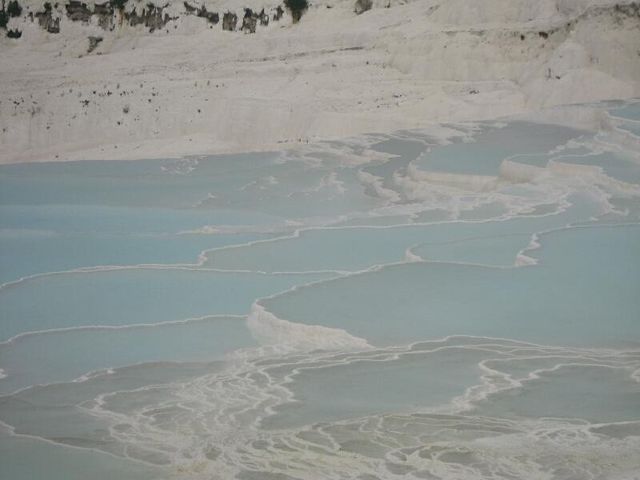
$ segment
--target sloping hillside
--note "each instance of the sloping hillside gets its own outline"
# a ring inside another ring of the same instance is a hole
[[[71,0],[54,4],[37,0],[5,0],[0,20],[0,162],[173,156],[200,153],[270,149],[321,139],[418,127],[442,121],[490,118],[564,104],[640,96],[640,3],[575,0],[419,0],[407,2],[387,0],[320,0],[301,10],[276,0],[170,1],[156,4],[135,0],[112,0],[106,3]]]

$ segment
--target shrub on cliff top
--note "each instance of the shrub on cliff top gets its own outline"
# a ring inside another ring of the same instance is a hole
[[[309,4],[307,0],[285,0],[284,2],[286,7],[291,13],[294,23],[297,23],[308,8]]]
[[[119,10],[123,10],[128,0],[110,0],[110,2],[109,2],[112,8]]]
[[[7,8],[7,12],[10,17],[18,17],[20,16],[22,12],[22,8],[19,4],[17,0],[11,0],[8,4]]]
[[[4,10],[0,10],[0,28],[6,28],[8,21],[8,15]]]

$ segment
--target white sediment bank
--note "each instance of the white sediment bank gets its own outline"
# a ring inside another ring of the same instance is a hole
[[[182,1],[170,0],[162,12],[172,18],[151,33],[144,25],[131,26],[121,11],[113,13],[113,28],[104,29],[94,15],[86,21],[72,20],[65,3],[53,7],[52,18],[60,18],[59,33],[48,33],[39,23],[37,13],[45,10],[41,0],[22,0],[23,15],[9,20],[7,30],[20,30],[22,38],[10,39],[0,29],[0,163],[90,159],[126,159],[276,149],[302,143],[372,132],[390,132],[408,128],[419,128],[440,122],[484,119],[530,112],[557,105],[640,96],[640,16],[638,4],[626,1],[594,0],[456,0],[374,1],[371,10],[356,15],[354,0],[321,0],[314,2],[296,25],[287,11],[279,21],[272,19],[278,0],[235,0],[190,2],[220,15],[216,24],[188,12]],[[242,29],[245,8],[265,12],[271,22],[255,27],[255,34]],[[224,12],[237,14],[235,31],[222,30]],[[143,1],[129,0],[124,12],[149,8]],[[90,51],[90,37],[101,38]],[[87,1],[87,9],[94,10],[94,1]]]

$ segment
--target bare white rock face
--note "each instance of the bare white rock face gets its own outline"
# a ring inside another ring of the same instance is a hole
[[[275,0],[170,1],[154,5],[141,0],[106,3],[68,0],[48,5],[40,0],[17,0],[22,9],[0,32],[0,163],[89,159],[128,159],[278,149],[298,144],[365,133],[424,127],[438,122],[485,119],[540,110],[552,106],[640,96],[640,3],[608,0],[372,0],[319,0],[310,4],[296,23],[289,8]]]

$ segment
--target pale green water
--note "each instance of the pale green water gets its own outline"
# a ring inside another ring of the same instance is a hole
[[[330,275],[266,275],[250,273],[231,273],[189,269],[165,270],[136,268],[128,270],[116,270],[87,273],[72,273],[40,277],[0,290],[0,313],[5,318],[14,318],[21,320],[3,325],[0,331],[0,339],[5,340],[24,332],[94,325],[119,326],[137,324],[152,324],[198,317],[214,314],[247,314],[254,300],[289,288],[297,284],[328,278]]]
[[[116,329],[79,329],[56,333],[25,336],[0,349],[0,362],[9,376],[0,385],[4,393],[35,384],[69,381],[79,377],[87,372],[148,362],[169,361],[207,361],[219,359],[240,348],[252,347],[256,345],[242,317],[226,317],[222,316],[159,326]]]
[[[512,234],[498,237],[483,237],[444,243],[425,243],[413,248],[412,253],[426,260],[435,261],[473,263],[495,266],[513,266],[516,261],[517,254],[528,246],[531,240],[531,235],[521,234]]]
[[[161,473],[159,469],[147,466],[142,464],[113,457],[100,452],[69,448],[32,439],[12,437],[3,432],[0,436],[0,456],[3,460],[0,464],[0,477],[10,479],[33,479],[46,478],[50,480],[83,480],[90,478],[97,480],[108,480],[116,477],[148,480],[160,478]]]
[[[0,422],[0,477],[14,480],[91,478],[291,480],[326,479],[632,479],[640,475],[640,179],[640,153],[633,144],[611,145],[623,132],[595,132],[507,119],[503,123],[451,126],[448,141],[415,131],[306,146],[304,154],[297,151],[168,160],[0,166]],[[639,104],[606,106],[618,128],[633,133]]]
[[[542,237],[543,248],[529,254],[540,258],[540,264],[532,267],[505,269],[446,263],[413,263],[386,267],[380,270],[339,279],[305,288],[262,302],[265,307],[279,317],[293,322],[342,328],[377,345],[403,344],[414,339],[435,338],[458,334],[511,338],[553,345],[616,346],[627,340],[640,339],[640,324],[637,313],[640,309],[640,299],[637,294],[640,281],[640,226],[603,229],[573,229],[551,233]],[[357,299],[357,303],[335,299]]]

